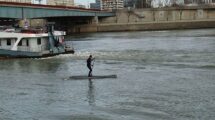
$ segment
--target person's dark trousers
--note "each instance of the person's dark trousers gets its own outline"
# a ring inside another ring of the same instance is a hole
[[[92,75],[92,70],[91,66],[87,65],[89,66],[87,66],[89,70],[88,77],[91,77]]]

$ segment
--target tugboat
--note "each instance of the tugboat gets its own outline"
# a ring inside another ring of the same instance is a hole
[[[1,31],[0,32],[0,58],[39,58],[53,56],[61,54],[72,54],[74,53],[74,49],[66,45],[64,41],[64,36],[67,34],[63,31],[54,31],[54,29],[53,25],[49,24],[48,26],[47,24],[47,30],[35,29],[24,29],[17,31],[12,29]]]

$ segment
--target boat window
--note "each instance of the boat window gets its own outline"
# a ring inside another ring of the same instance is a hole
[[[11,44],[11,39],[7,39],[7,45],[10,46]]]
[[[1,45],[1,38],[0,40],[0,47]]]
[[[37,44],[40,45],[41,45],[41,38],[37,38]]]
[[[26,39],[26,46],[29,46],[29,39]]]
[[[20,40],[20,43],[19,41],[18,46],[22,46],[22,40]]]

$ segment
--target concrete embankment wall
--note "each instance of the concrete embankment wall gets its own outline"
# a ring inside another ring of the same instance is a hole
[[[70,29],[71,31],[69,32],[95,32],[116,31],[126,31],[147,30],[157,30],[178,29],[182,29],[203,28],[215,28],[215,7],[188,7],[184,8],[174,8],[146,9],[124,10],[117,11],[116,16],[112,17],[104,18],[99,19],[97,23],[85,25],[76,26],[75,28]]]
[[[116,31],[131,31],[148,30],[163,30],[180,29],[189,29],[206,28],[214,28],[215,26],[215,21],[185,21],[181,22],[165,22],[149,23],[131,24],[124,24],[102,25],[98,25],[97,27],[97,31],[99,32]]]

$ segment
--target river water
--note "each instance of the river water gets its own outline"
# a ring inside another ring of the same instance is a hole
[[[41,59],[23,59],[1,60],[0,63],[0,120],[214,120],[215,116],[215,29],[202,29],[200,30],[186,30],[135,32],[97,33],[67,36],[67,43],[74,46],[76,53],[73,55],[62,55],[54,57]],[[96,58],[93,70],[93,75],[106,75],[115,74],[119,77],[117,79],[85,80],[63,80],[73,75],[87,75],[86,60],[91,53]]]

